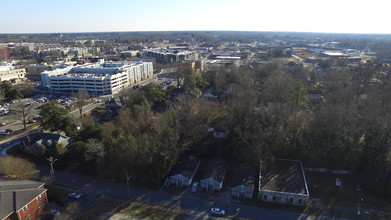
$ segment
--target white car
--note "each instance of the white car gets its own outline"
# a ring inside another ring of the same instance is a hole
[[[49,209],[49,213],[55,216],[58,216],[62,213],[60,212],[59,211],[55,209],[51,209],[50,211]]]
[[[225,210],[218,208],[211,208],[211,215],[220,216],[224,216],[225,214]]]
[[[194,182],[192,186],[191,192],[196,192],[198,190],[199,182]]]
[[[2,131],[0,131],[0,135],[8,135],[11,133],[5,130]]]
[[[68,196],[69,198],[80,199],[81,197],[81,195],[77,193],[73,192],[71,193],[69,193]]]

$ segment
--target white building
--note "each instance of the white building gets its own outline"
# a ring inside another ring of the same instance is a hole
[[[55,91],[65,93],[72,93],[76,92],[81,88],[86,89],[89,93],[99,95],[116,93],[120,90],[133,84],[149,78],[153,76],[153,66],[151,62],[104,62],[102,59],[99,63],[82,65],[73,67],[72,66],[61,69],[57,69],[52,71],[46,71],[41,73],[42,86],[51,91]]]
[[[16,69],[14,65],[14,63],[2,63],[4,64],[0,64],[0,82],[5,81],[9,81],[13,83],[24,80],[25,78],[26,71],[24,68]]]
[[[304,171],[301,161],[296,160],[280,159],[275,158],[271,159],[263,158],[261,161],[259,177],[259,192],[258,196],[261,201],[274,203],[287,204],[298,206],[305,206],[309,202],[310,196]]]

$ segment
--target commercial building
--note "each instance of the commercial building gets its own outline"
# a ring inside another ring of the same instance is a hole
[[[0,65],[0,82],[5,81],[9,81],[13,83],[20,81],[25,79],[26,69],[22,68],[18,69],[15,69],[15,66],[11,63],[7,63]]]
[[[190,59],[193,60],[197,60],[198,56],[197,52],[193,51],[184,51],[168,49],[164,49],[158,48],[160,49],[152,49],[145,51],[147,56],[152,57],[154,57],[158,63],[171,63]]]
[[[39,215],[40,215],[46,211],[48,207],[48,202],[46,192],[47,191],[44,187],[44,183],[27,180],[0,180],[0,219],[5,220],[23,220],[27,219],[32,220],[37,219]]]
[[[259,179],[259,198],[261,201],[285,204],[289,204],[299,206],[305,206],[310,198],[305,175],[301,162],[297,160],[277,159],[262,159],[261,161]]]
[[[42,86],[49,90],[64,93],[74,93],[83,88],[91,94],[98,95],[110,94],[115,93],[126,87],[152,77],[153,75],[153,64],[149,62],[105,62],[102,59],[99,63],[81,65],[73,67],[71,66],[61,69],[57,69],[52,71],[46,71],[41,73]]]
[[[0,59],[9,60],[11,58],[10,53],[10,51],[8,47],[6,46],[8,45],[0,45]]]

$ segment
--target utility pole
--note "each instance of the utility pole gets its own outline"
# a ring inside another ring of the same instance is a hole
[[[51,158],[47,159],[50,163],[51,168],[50,173],[53,178],[54,176],[54,174],[53,163],[57,161],[57,159],[52,158],[54,157],[49,157]]]
[[[128,196],[129,198],[130,193],[129,186],[129,182],[131,178],[132,177],[127,175],[129,174],[126,172],[127,187]]]

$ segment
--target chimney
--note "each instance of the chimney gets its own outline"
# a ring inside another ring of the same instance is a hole
[[[13,191],[13,210],[16,214],[17,209],[16,204],[16,191]]]

